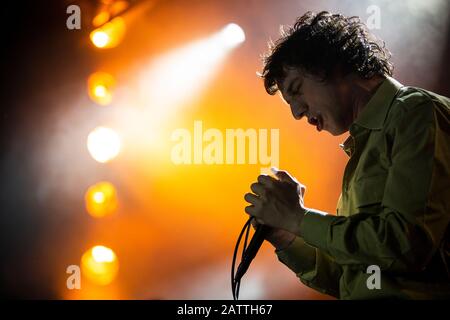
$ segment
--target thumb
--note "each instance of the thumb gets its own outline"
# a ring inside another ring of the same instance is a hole
[[[274,175],[281,181],[287,182],[293,184],[297,186],[297,193],[302,196],[303,198],[307,187],[300,183],[286,171],[282,170],[280,170],[276,167],[272,167],[271,170]]]
[[[279,170],[278,168],[272,167],[271,170],[274,175],[281,181],[298,184],[297,183],[297,181],[287,172],[283,170]]]

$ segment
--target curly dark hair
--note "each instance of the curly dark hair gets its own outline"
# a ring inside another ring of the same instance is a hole
[[[346,74],[354,72],[363,78],[370,78],[376,75],[392,76],[393,66],[389,61],[392,54],[385,48],[385,44],[370,33],[364,23],[360,21],[359,17],[346,17],[340,14],[332,14],[324,10],[317,14],[308,12],[296,20],[295,25],[286,29],[281,26],[281,37],[275,42],[269,42],[269,52],[263,56],[264,67],[259,76],[264,79],[264,85],[267,92],[273,96],[279,89],[276,82],[282,81],[285,75],[284,67],[293,68],[299,68],[308,74],[316,76],[325,82],[337,66],[341,66]]]

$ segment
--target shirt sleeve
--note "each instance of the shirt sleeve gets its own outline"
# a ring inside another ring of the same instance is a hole
[[[305,243],[301,237],[297,237],[287,248],[275,251],[279,260],[295,273],[302,283],[320,292],[339,298],[339,282],[342,272],[341,267],[333,261],[331,257],[317,249]]]
[[[338,264],[359,266],[377,265],[383,270],[394,272],[422,271],[436,250],[444,236],[446,227],[449,223],[449,204],[448,154],[442,159],[442,143],[448,147],[448,139],[436,144],[436,120],[432,100],[426,102],[407,106],[397,105],[392,124],[392,140],[391,163],[385,184],[380,213],[360,213],[346,217],[317,214],[313,212],[306,214],[300,226],[300,234],[307,243],[332,257]]]

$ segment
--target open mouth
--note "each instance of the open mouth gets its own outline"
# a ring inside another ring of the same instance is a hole
[[[316,126],[317,131],[322,131],[323,127],[323,120],[321,116],[312,116],[308,118],[308,122],[312,125]]]

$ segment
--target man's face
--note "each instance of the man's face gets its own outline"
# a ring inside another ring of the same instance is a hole
[[[351,103],[351,93],[349,88],[343,79],[334,79],[324,82],[322,82],[311,76],[307,76],[298,69],[290,68],[286,68],[285,78],[282,82],[278,84],[283,100],[288,104],[295,119],[300,120],[304,115],[310,124],[315,126],[319,132],[323,130],[327,131],[336,136],[342,134],[348,130],[350,125],[353,121],[353,113]]]

